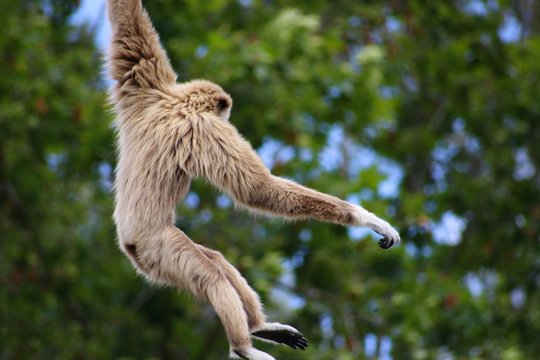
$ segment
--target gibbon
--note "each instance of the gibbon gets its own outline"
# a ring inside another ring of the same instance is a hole
[[[230,357],[236,359],[269,360],[273,357],[252,347],[252,338],[303,350],[309,345],[303,335],[293,327],[267,321],[259,297],[237,270],[218,252],[195,243],[174,224],[176,204],[186,196],[192,178],[203,178],[227,194],[239,205],[274,216],[292,219],[313,219],[343,225],[368,227],[384,237],[379,243],[382,248],[389,248],[400,241],[399,234],[386,222],[363,208],[271,174],[249,144],[229,121],[232,99],[219,85],[203,80],[179,83],[149,17],[140,0],[108,0],[108,12],[113,32],[112,43],[108,53],[106,69],[115,82],[110,91],[110,100],[115,109],[118,157],[115,180],[115,203],[114,218],[120,247],[140,274],[152,282],[169,285],[188,291],[212,305],[223,324],[230,347]]]

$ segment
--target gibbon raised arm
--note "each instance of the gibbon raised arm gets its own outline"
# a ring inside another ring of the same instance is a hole
[[[295,349],[306,349],[307,341],[299,331],[288,325],[267,322],[258,296],[234,267],[218,252],[195,243],[174,224],[174,208],[187,192],[192,178],[203,178],[230,195],[237,204],[273,216],[295,219],[312,219],[350,226],[367,226],[383,236],[379,246],[387,249],[399,241],[399,235],[387,222],[360,207],[272,175],[249,144],[228,121],[233,100],[218,85],[202,80],[177,84],[175,74],[147,14],[139,0],[108,0],[108,11],[113,31],[113,38],[107,59],[107,70],[114,81],[110,98],[115,110],[118,154],[115,182],[115,207],[114,216],[120,247],[138,271],[150,281],[173,286],[190,291],[200,299],[209,301],[222,321],[230,346],[230,358],[257,360],[270,360],[274,357],[252,347],[251,338],[289,346]]]
[[[177,77],[170,64],[167,54],[160,44],[159,37],[154,28],[146,11],[138,0],[110,0],[108,4],[108,11],[113,33],[112,43],[109,52],[109,73],[111,78],[118,82],[119,90],[126,95],[136,95],[130,92],[134,88],[165,90],[169,86],[175,84]]]

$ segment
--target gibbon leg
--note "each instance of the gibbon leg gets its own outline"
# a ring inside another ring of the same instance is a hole
[[[215,263],[210,260],[183,232],[176,228],[170,227],[161,232],[156,236],[147,237],[145,241],[134,243],[120,240],[122,249],[130,258],[132,262],[141,273],[150,280],[189,290],[200,299],[208,301],[214,308],[224,327],[231,349],[231,356],[252,360],[270,360],[274,359],[267,354],[252,348],[247,318],[242,301],[223,270]]]
[[[221,274],[215,277],[216,282],[207,286],[206,293],[207,300],[211,303],[222,322],[224,326],[230,346],[232,351],[239,350],[251,347],[251,342],[249,332],[247,325],[247,318],[243,308],[241,300],[235,290],[227,279]]]
[[[195,245],[213,262],[222,270],[227,278],[238,294],[241,300],[247,316],[248,324],[252,337],[259,340],[276,344],[283,344],[295,349],[300,349],[304,350],[308,345],[307,339],[298,330],[291,326],[278,323],[267,323],[258,294],[253,290],[235,267],[229,263],[221,253],[198,244]]]
[[[227,261],[223,255],[219,252],[205,247],[201,245],[197,244],[196,245],[207,258],[220,268],[236,291],[242,302],[247,316],[248,325],[250,330],[262,326],[266,320],[258,294],[253,290],[235,267]]]

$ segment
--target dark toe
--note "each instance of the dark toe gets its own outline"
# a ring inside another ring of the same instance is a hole
[[[379,246],[383,249],[388,249],[394,245],[394,241],[386,238],[384,238],[379,241]]]

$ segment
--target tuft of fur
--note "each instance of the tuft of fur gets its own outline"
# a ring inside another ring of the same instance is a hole
[[[118,160],[115,181],[115,207],[114,216],[120,247],[140,274],[150,281],[182,288],[211,303],[223,323],[233,356],[248,359],[273,359],[272,357],[251,347],[251,336],[300,348],[307,346],[307,342],[295,328],[275,323],[267,323],[259,297],[237,270],[218,252],[195,243],[174,224],[174,206],[186,196],[192,178],[203,178],[231,196],[238,205],[273,216],[294,219],[312,219],[350,226],[367,226],[383,236],[381,247],[389,247],[399,241],[399,235],[388,223],[362,208],[271,174],[249,144],[229,121],[232,99],[220,86],[205,80],[176,83],[176,75],[140,0],[108,0],[108,12],[113,31],[112,43],[108,54],[106,68],[115,83],[109,92],[116,116]]]

